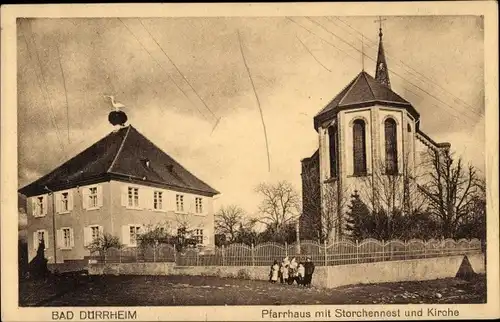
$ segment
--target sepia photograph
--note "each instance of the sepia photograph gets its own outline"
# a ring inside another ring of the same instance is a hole
[[[485,15],[478,14],[335,14],[303,14],[171,15],[115,14],[108,9],[106,18],[97,12],[95,16],[16,16],[10,43],[15,45],[16,64],[12,65],[15,106],[1,106],[18,116],[13,128],[17,164],[10,169],[17,193],[17,214],[6,219],[17,224],[16,239],[9,239],[9,248],[18,248],[9,261],[17,263],[15,286],[18,308],[49,308],[48,320],[142,320],[138,307],[200,307],[214,310],[249,306],[258,312],[246,319],[270,320],[463,318],[458,304],[492,304],[490,281],[498,281],[498,259],[486,255],[498,251],[498,219],[498,190],[490,190],[498,164],[498,136],[488,147],[487,133],[487,116],[486,67]],[[190,320],[225,319],[212,310]]]

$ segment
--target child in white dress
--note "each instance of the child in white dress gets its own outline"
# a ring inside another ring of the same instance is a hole
[[[275,260],[271,268],[271,281],[272,283],[276,283],[278,279],[279,267],[278,262]]]

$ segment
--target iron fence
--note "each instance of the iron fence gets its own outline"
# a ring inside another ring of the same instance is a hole
[[[276,259],[279,263],[285,257],[294,258],[301,262],[307,255],[317,266],[326,266],[387,261],[416,259],[480,253],[482,249],[481,241],[477,239],[468,240],[464,239],[456,241],[451,239],[426,241],[414,239],[409,241],[393,240],[385,242],[373,239],[359,241],[340,241],[330,244],[323,244],[313,241],[304,241],[292,244],[282,244],[271,242],[255,245],[234,244],[210,249],[187,249],[181,252],[176,250],[175,246],[163,244],[154,247],[144,248],[137,247],[118,249],[111,248],[102,256],[92,256],[96,261],[112,263],[121,262],[174,262],[180,266],[270,266]]]

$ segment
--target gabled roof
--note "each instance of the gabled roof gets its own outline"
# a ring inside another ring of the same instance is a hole
[[[138,182],[183,191],[212,196],[220,193],[192,174],[133,127],[129,125],[112,132],[88,148],[39,179],[19,190],[24,195],[31,196],[47,192],[44,187],[46,186],[54,191],[66,189],[76,186],[106,181],[113,179],[130,182]]]
[[[314,125],[317,130],[320,123],[334,116],[339,110],[359,107],[372,106],[377,104],[382,105],[400,107],[408,109],[411,114],[416,118],[420,117],[418,113],[411,104],[396,93],[390,88],[380,83],[364,71],[361,71],[349,84],[314,117]]]

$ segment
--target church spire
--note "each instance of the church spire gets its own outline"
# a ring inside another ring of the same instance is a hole
[[[376,72],[375,79],[382,84],[390,88],[390,82],[388,70],[383,46],[382,35],[383,37],[382,28],[382,23],[383,19],[380,18],[375,21],[379,22],[379,44],[377,60],[376,67]]]

